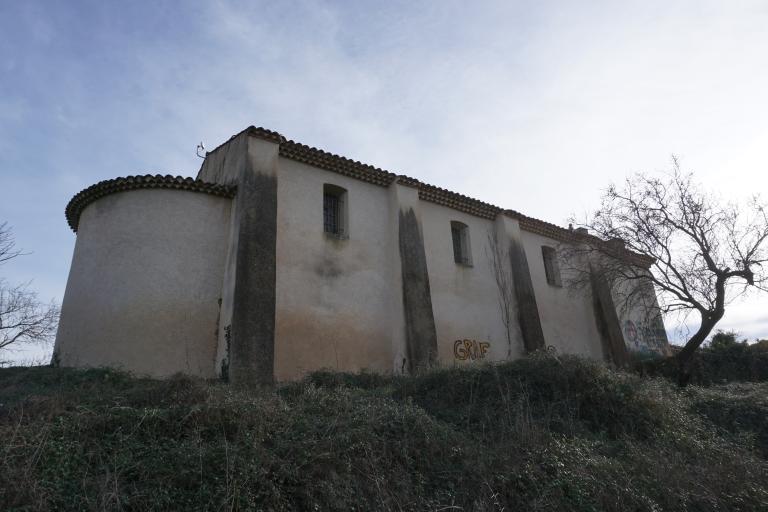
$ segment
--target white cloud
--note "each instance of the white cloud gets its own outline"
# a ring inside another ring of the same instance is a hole
[[[10,36],[0,43],[0,62],[20,81],[0,99],[0,163],[22,181],[1,179],[17,187],[32,172],[44,172],[49,187],[37,188],[43,210],[13,196],[0,211],[14,217],[17,230],[40,257],[18,276],[38,277],[55,296],[62,297],[67,264],[40,276],[53,258],[68,262],[72,249],[60,210],[75,191],[100,179],[144,171],[195,173],[200,163],[193,150],[201,138],[210,149],[251,123],[275,129],[291,138],[558,223],[595,205],[602,188],[634,171],[668,168],[670,153],[677,153],[705,184],[734,199],[768,188],[768,67],[762,64],[768,52],[768,4],[761,1],[724,2],[691,0],[674,2],[436,2],[202,2],[180,9],[162,2],[151,12],[128,4],[61,13],[52,8],[26,8],[19,18],[37,35],[27,45]],[[768,311],[765,297],[740,305],[725,319],[746,325],[761,311]],[[768,336],[768,326],[755,320],[754,335]],[[32,149],[30,131],[44,133]],[[38,228],[47,223],[44,241]]]

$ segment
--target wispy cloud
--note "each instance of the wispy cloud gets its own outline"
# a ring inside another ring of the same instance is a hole
[[[250,123],[276,129],[289,137],[556,222],[593,207],[603,187],[633,171],[665,168],[673,152],[708,185],[733,198],[768,189],[768,68],[762,64],[768,52],[768,4],[762,1],[727,2],[691,0],[678,2],[439,2],[163,2],[110,4],[99,2],[10,2],[0,5],[0,215],[14,224],[20,244],[35,253],[3,271],[22,281],[34,277],[44,296],[62,297],[73,242],[61,211],[74,192],[101,179],[140,172],[170,172],[194,175],[200,163],[193,150],[200,140],[213,147]],[[754,298],[725,319],[746,325],[757,311],[768,311],[768,300]],[[755,322],[753,335],[768,336],[766,323]]]

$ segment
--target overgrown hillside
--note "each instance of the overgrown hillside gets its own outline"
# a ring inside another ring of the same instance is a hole
[[[136,379],[115,371],[42,368],[0,369],[0,510],[509,510],[768,510],[768,384],[745,384],[681,390],[662,379],[644,379],[580,359],[542,355],[498,366],[440,370],[419,377],[401,378],[321,372],[279,390],[241,389],[182,378],[160,381]]]

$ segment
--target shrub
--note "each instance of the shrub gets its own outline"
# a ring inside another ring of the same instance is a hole
[[[538,355],[509,363],[435,370],[415,377],[319,372],[279,389],[243,389],[182,377],[165,380],[136,379],[116,371],[33,368],[0,370],[0,509],[7,510],[461,510],[768,510],[766,448],[766,384],[680,389],[664,379],[646,379],[579,358]]]
[[[700,349],[694,354],[691,364],[691,383],[706,386],[731,382],[759,382],[768,381],[768,345],[765,341],[749,344],[745,341],[736,341],[734,333],[726,333],[720,332],[713,337],[712,343]],[[660,376],[676,379],[678,371],[677,362],[673,357],[653,360],[637,361],[636,368],[639,372],[647,375]]]

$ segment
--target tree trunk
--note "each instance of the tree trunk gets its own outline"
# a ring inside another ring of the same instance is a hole
[[[694,353],[706,339],[722,316],[722,314],[718,315],[702,317],[700,326],[696,333],[688,340],[682,350],[678,353],[676,357],[678,365],[678,383],[681,387],[685,387],[690,381],[691,377],[691,370]]]

